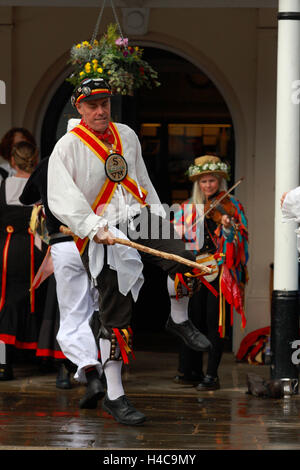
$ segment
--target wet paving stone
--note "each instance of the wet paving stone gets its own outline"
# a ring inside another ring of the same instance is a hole
[[[124,376],[124,384],[130,399],[138,409],[146,414],[148,420],[141,426],[125,426],[117,423],[101,409],[101,402],[96,410],[80,410],[77,403],[84,392],[84,386],[74,383],[71,390],[59,390],[55,388],[55,375],[35,376],[26,377],[26,370],[22,369],[13,382],[0,382],[0,450],[15,448],[58,449],[131,450],[159,449],[188,450],[300,450],[300,395],[282,399],[271,399],[257,398],[246,393],[245,379],[248,367],[233,362],[231,357],[223,364],[220,391],[198,393],[195,388],[181,388],[172,383],[172,375],[176,370],[176,359],[170,354],[165,359],[166,367],[162,375],[162,370],[150,364],[149,354],[153,360],[153,353],[144,353],[141,357],[141,363],[128,370]],[[268,369],[262,367],[259,372],[268,375]]]

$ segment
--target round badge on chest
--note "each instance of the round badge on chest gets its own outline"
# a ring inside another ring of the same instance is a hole
[[[127,175],[128,167],[126,162],[124,158],[121,154],[115,153],[111,153],[106,160],[105,165],[105,171],[107,176],[111,181],[116,182],[121,182]]]

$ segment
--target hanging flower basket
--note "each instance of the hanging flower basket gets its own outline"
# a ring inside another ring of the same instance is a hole
[[[158,77],[157,73],[146,61],[142,59],[143,50],[137,46],[130,46],[127,38],[120,37],[117,33],[117,24],[109,24],[107,31],[100,40],[94,40],[92,44],[88,41],[84,41],[71,47],[70,62],[74,67],[74,73],[66,80],[72,83],[75,87],[79,85],[83,79],[90,78],[102,78],[106,80],[110,86],[113,94],[127,95],[132,96],[135,90],[143,86],[150,88],[159,86]]]

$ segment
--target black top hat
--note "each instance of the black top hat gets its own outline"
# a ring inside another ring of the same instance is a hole
[[[101,78],[86,78],[77,86],[71,98],[71,102],[73,106],[77,103],[84,101],[94,100],[102,98],[111,97],[111,91],[109,86],[105,80]]]

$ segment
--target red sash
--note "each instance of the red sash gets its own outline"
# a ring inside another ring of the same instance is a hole
[[[135,181],[127,175],[123,180],[118,183],[107,178],[92,206],[93,211],[96,213],[97,209],[101,206],[101,209],[98,215],[102,215],[112,198],[118,184],[120,184],[135,197],[140,204],[145,205],[146,201],[147,192],[144,188],[140,187],[140,189]],[[103,142],[96,137],[96,135],[80,124],[70,131],[77,136],[101,161],[103,165],[110,154],[110,151]],[[113,135],[114,136],[113,151],[122,155],[123,149],[122,142],[117,128],[114,123],[110,122],[109,128]],[[80,254],[82,254],[88,241],[88,238],[82,239],[76,237],[75,241]]]

